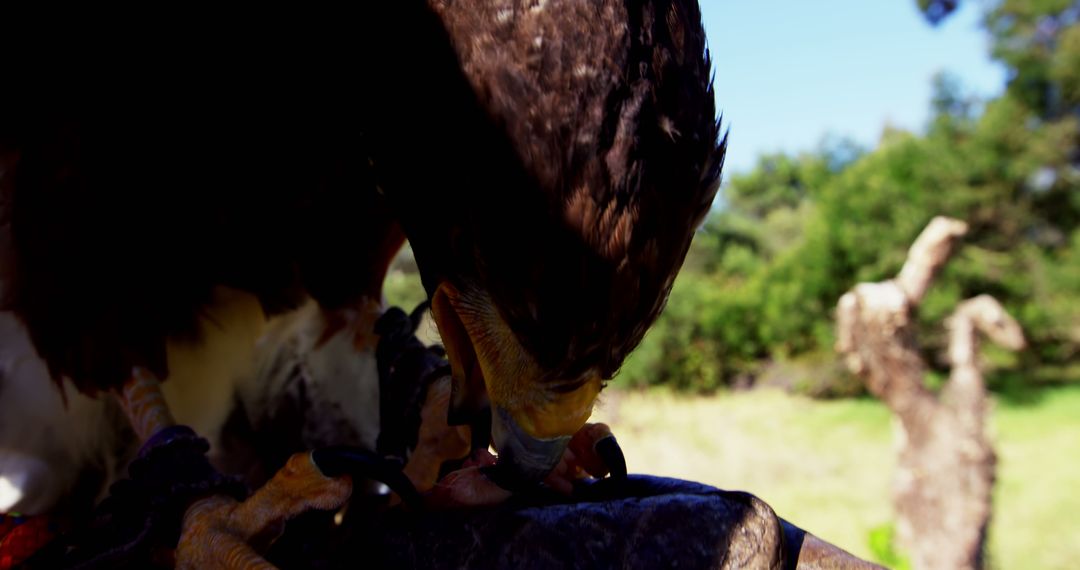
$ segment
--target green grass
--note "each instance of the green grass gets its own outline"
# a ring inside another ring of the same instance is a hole
[[[391,306],[396,306],[408,312],[425,300],[427,296],[417,275],[408,273],[395,269],[391,269],[386,276],[383,287],[383,292],[387,302]]]
[[[995,421],[999,465],[995,499],[994,519],[991,529],[991,561],[996,568],[1075,568],[1080,557],[1080,426],[1080,388],[1050,390],[1034,403],[1015,406],[1001,406]]]
[[[655,390],[647,392],[614,392],[606,395],[595,417],[611,424],[624,448],[631,471],[691,479],[727,489],[750,491],[768,502],[781,516],[860,556],[872,559],[871,533],[892,523],[890,484],[895,463],[890,413],[877,401],[868,399],[817,401],[769,390],[707,397],[686,397]],[[993,424],[999,459],[990,552],[993,568],[1072,568],[1080,557],[1080,461],[1080,389],[1070,388],[1044,392],[1038,400],[1020,405],[1000,404],[994,412]]]

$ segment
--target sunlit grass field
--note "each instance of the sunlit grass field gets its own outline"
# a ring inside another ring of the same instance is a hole
[[[892,517],[889,489],[894,463],[891,419],[887,408],[873,399],[818,401],[774,391],[758,391],[708,397],[679,396],[655,390],[647,392],[607,392],[594,418],[610,423],[624,448],[631,471],[696,480],[726,489],[750,491],[770,503],[779,515],[860,556],[875,559],[869,543],[871,530],[890,524]],[[991,536],[990,555],[993,568],[1077,568],[1080,554],[1080,388],[1046,391],[1023,405],[997,401],[992,417],[999,463]]]

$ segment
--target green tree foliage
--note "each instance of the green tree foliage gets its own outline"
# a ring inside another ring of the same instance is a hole
[[[963,248],[934,285],[920,312],[928,362],[941,366],[944,341],[940,323],[960,300],[981,293],[995,294],[1023,324],[1033,347],[1023,357],[995,356],[996,378],[1013,378],[1026,383],[1078,377],[1078,369],[1069,370],[1080,349],[1080,39],[1080,2],[1073,0],[1002,0],[986,5],[985,25],[993,40],[993,55],[1010,69],[1005,95],[985,103],[967,95],[956,79],[944,74],[934,79],[933,117],[923,134],[888,130],[870,153],[844,142],[828,141],[809,154],[762,156],[753,172],[733,177],[723,189],[723,203],[700,230],[663,316],[625,367],[622,382],[667,384],[679,389],[709,390],[760,375],[765,363],[803,359],[821,362],[833,347],[833,310],[840,295],[858,282],[880,280],[896,274],[913,239],[934,215],[950,215],[970,222],[971,230]],[[940,20],[956,7],[956,2],[918,2],[932,21]]]

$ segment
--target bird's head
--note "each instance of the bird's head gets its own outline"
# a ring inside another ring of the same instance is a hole
[[[451,365],[454,382],[451,419],[467,420],[490,408],[492,441],[499,454],[499,466],[513,478],[537,482],[558,463],[571,436],[585,424],[606,381],[612,378],[661,311],[696,230],[716,194],[726,145],[715,111],[709,59],[696,1],[561,0],[503,17],[477,1],[433,2],[449,33],[477,112],[428,113],[426,120],[440,123],[428,130],[437,138],[435,164],[411,168],[405,160],[392,165],[396,174],[416,181],[408,188],[418,188],[436,177],[421,169],[443,168],[445,184],[395,194]],[[439,103],[449,109],[456,93],[454,76],[440,81]]]
[[[543,478],[560,459],[570,438],[589,418],[593,404],[602,387],[603,376],[598,369],[563,370],[542,361],[522,342],[529,342],[514,332],[488,291],[473,284],[458,286],[445,280],[437,288],[431,305],[451,364],[453,387],[450,415],[450,423],[485,423],[486,418],[476,416],[490,413],[492,443],[499,453],[501,467],[512,470],[511,479],[534,481]]]

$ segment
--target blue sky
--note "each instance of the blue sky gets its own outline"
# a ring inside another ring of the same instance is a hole
[[[980,14],[978,2],[963,2],[964,8],[937,28],[929,26],[917,11],[914,0],[700,0],[716,73],[717,103],[732,131],[726,172],[735,173],[751,169],[758,154],[780,150],[794,152],[815,148],[826,134],[848,136],[865,145],[874,146],[885,124],[916,130],[925,125],[931,93],[930,80],[937,71],[947,70],[959,76],[967,90],[987,97],[1001,92],[1005,79],[1004,70],[988,58],[988,38],[978,26]]]

